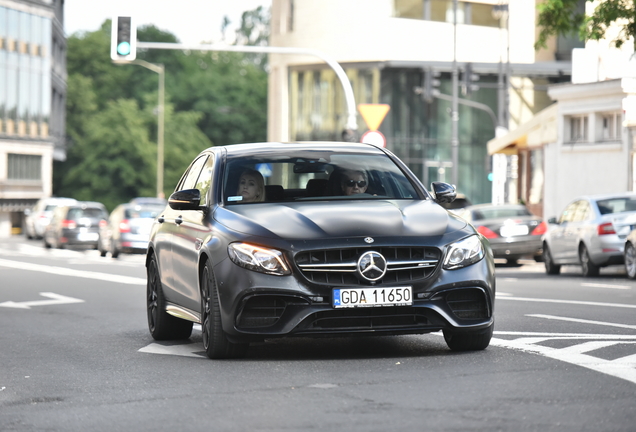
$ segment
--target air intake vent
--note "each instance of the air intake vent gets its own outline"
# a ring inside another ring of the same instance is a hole
[[[459,289],[448,292],[445,297],[447,304],[455,316],[461,319],[481,319],[489,317],[489,310],[484,292],[481,289],[472,288],[468,289]]]

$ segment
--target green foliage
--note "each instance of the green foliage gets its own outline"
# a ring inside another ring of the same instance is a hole
[[[156,196],[158,74],[141,66],[133,64],[114,64],[110,58],[110,38],[111,22],[107,19],[98,31],[72,34],[67,41],[67,161],[54,163],[53,190],[56,195],[103,202],[109,209],[136,196]],[[155,64],[163,64],[165,68],[164,191],[166,196],[172,192],[183,172],[198,152],[214,144],[218,145],[266,140],[267,117],[267,75],[264,57],[228,52],[194,53],[177,50],[138,50],[137,58]],[[269,18],[262,9],[247,15],[260,30],[247,33],[249,26],[244,21],[243,32],[247,38],[242,42],[264,44],[262,36],[268,34]],[[138,41],[177,43],[175,36],[151,25],[138,28]]]
[[[541,30],[537,41],[535,45],[535,49],[547,46],[547,39],[553,35],[565,35],[579,32],[579,37],[583,40],[598,40],[604,38],[610,25],[615,24],[620,28],[619,34],[612,42],[618,49],[631,38],[636,49],[636,0],[602,0],[596,7],[591,15],[586,15],[581,8],[582,0],[546,0],[538,6],[539,14],[538,23]],[[585,0],[592,3],[596,0]]]

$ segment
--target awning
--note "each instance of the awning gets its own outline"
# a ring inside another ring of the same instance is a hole
[[[556,142],[557,136],[557,122],[558,104],[554,103],[538,113],[530,120],[507,134],[488,141],[487,146],[489,156],[496,153],[511,154],[517,154],[519,148],[534,147],[540,147],[547,143]]]

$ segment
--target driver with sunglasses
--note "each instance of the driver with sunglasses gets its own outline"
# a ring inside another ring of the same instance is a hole
[[[341,187],[345,195],[350,195],[364,193],[367,189],[368,183],[365,171],[349,170],[343,172],[341,183]]]

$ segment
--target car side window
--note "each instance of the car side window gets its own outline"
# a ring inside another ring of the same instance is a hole
[[[211,187],[212,181],[213,168],[214,161],[214,157],[210,156],[205,163],[203,167],[196,183],[195,188],[199,190],[201,194],[201,198],[200,205],[203,206],[208,205],[210,200],[209,193]]]
[[[207,155],[203,155],[194,161],[190,167],[187,174],[183,179],[179,185],[178,190],[194,189],[198,178],[202,168],[207,158]]]
[[[573,222],[580,222],[586,220],[588,213],[588,203],[585,201],[578,201],[572,219]]]
[[[576,212],[576,209],[578,205],[578,201],[573,203],[569,204],[563,212],[559,220],[559,223],[570,222],[574,221],[574,216]]]

